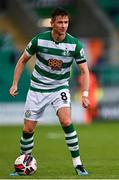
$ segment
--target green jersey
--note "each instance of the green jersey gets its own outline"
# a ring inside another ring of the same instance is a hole
[[[36,63],[32,74],[30,88],[31,90],[41,92],[51,92],[59,90],[64,88],[68,88],[68,81],[70,77],[70,71],[73,60],[75,60],[77,64],[81,63],[86,62],[86,59],[84,55],[84,51],[82,46],[79,40],[67,33],[64,40],[61,42],[56,42],[52,39],[51,32],[52,31],[48,31],[39,34],[30,41],[25,50],[28,56],[36,55]]]

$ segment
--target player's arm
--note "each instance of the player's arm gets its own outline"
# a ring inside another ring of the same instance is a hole
[[[14,73],[13,82],[11,87],[9,91],[10,95],[12,96],[16,96],[18,94],[17,89],[18,89],[17,86],[18,88],[18,83],[23,70],[25,66],[25,65],[30,58],[26,53],[25,51],[19,59],[16,65]]]
[[[12,96],[16,96],[18,94],[17,89],[19,80],[22,72],[25,66],[25,65],[32,55],[33,56],[36,52],[37,39],[35,36],[28,44],[26,47],[24,52],[18,61],[18,63],[17,63],[15,68],[13,80],[12,87],[10,89],[10,95]]]
[[[78,65],[80,69],[81,74],[80,77],[81,90],[82,94],[82,106],[85,108],[87,108],[89,105],[88,93],[89,89],[89,71],[88,67],[87,62],[82,63],[78,64]]]
[[[79,68],[81,73],[80,80],[81,85],[82,99],[82,105],[85,109],[86,108],[89,106],[88,94],[89,88],[89,71],[85,55],[84,50],[82,46],[82,45],[79,40],[76,40],[77,45],[75,50],[75,54],[74,56],[77,64]]]

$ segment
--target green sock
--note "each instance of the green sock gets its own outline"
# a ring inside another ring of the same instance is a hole
[[[21,152],[19,153],[24,154],[31,154],[34,144],[34,140],[33,135],[35,133],[27,133],[23,132],[20,142],[20,144]]]
[[[80,156],[79,151],[78,139],[76,131],[73,125],[73,124],[68,125],[70,126],[64,127],[63,128],[63,129],[65,133],[65,139],[68,147],[71,153],[72,158],[75,158]]]

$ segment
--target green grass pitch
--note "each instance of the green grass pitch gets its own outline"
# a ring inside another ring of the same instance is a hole
[[[111,122],[107,123],[96,123],[87,126],[83,125],[76,125],[77,132],[79,137],[80,149],[81,157],[84,164],[90,175],[80,177],[76,175],[72,165],[70,154],[67,147],[65,143],[64,136],[63,132],[60,126],[38,126],[36,130],[35,137],[35,146],[33,150],[33,155],[36,159],[38,164],[38,168],[35,174],[31,176],[27,176],[11,177],[9,175],[13,170],[14,161],[19,154],[19,140],[21,135],[22,127],[20,126],[1,126],[0,129],[0,179],[119,179],[119,122]]]

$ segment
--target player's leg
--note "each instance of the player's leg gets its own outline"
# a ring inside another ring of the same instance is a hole
[[[34,144],[34,138],[33,134],[34,136],[34,131],[37,124],[37,121],[33,121],[25,119],[24,122],[23,131],[20,142],[20,146],[21,152],[19,153],[24,154],[31,154],[32,152],[32,151]]]
[[[82,163],[80,159],[79,147],[78,142],[78,138],[77,133],[73,124],[71,120],[70,100],[70,93],[68,89],[63,89],[65,90],[62,90],[53,94],[54,98],[52,104],[54,108],[55,109],[58,116],[60,122],[65,134],[65,137],[67,145],[71,153],[74,168],[78,167],[79,171],[78,172],[79,175],[86,175],[87,173],[85,169],[83,168]]]
[[[57,113],[59,120],[64,131],[65,135],[65,139],[68,147],[71,153],[72,159],[73,160],[73,164],[75,167],[79,164],[80,165],[82,164],[80,158],[79,150],[78,139],[77,133],[73,124],[71,121],[70,112],[70,108],[68,107],[63,107],[59,109]]]
[[[20,142],[20,154],[31,154],[32,152],[32,151],[34,144],[34,140],[33,136],[35,128],[37,124],[37,121],[32,121],[25,119],[24,120],[23,131]],[[19,174],[15,171],[16,172],[10,173],[10,176],[19,176]]]
[[[25,114],[24,121],[23,130],[20,142],[20,153],[23,154],[31,154],[32,152],[33,147],[34,143],[34,139],[33,137],[35,128],[37,124],[38,118],[41,117],[44,111],[45,107],[45,105],[40,103],[41,102],[45,102],[42,99],[42,95],[40,93],[31,91],[29,89],[27,96],[27,98],[24,110],[24,116]],[[16,172],[14,172],[9,175],[13,176],[17,176],[19,174]]]
[[[21,150],[21,154],[31,154],[34,144],[34,131],[36,127],[38,120],[43,114],[44,110],[46,106],[44,99],[43,100],[44,96],[43,97],[42,93],[29,90],[28,92],[26,101],[24,111],[24,121],[23,132],[21,137],[20,146]]]
[[[80,156],[79,148],[78,139],[77,133],[73,124],[71,121],[70,108],[68,107],[64,107],[60,108],[57,112],[57,114],[59,118],[59,120],[63,129],[64,130],[66,143],[71,153],[73,165],[75,169],[77,174],[80,175],[87,175],[88,173],[84,168],[81,161]]]

